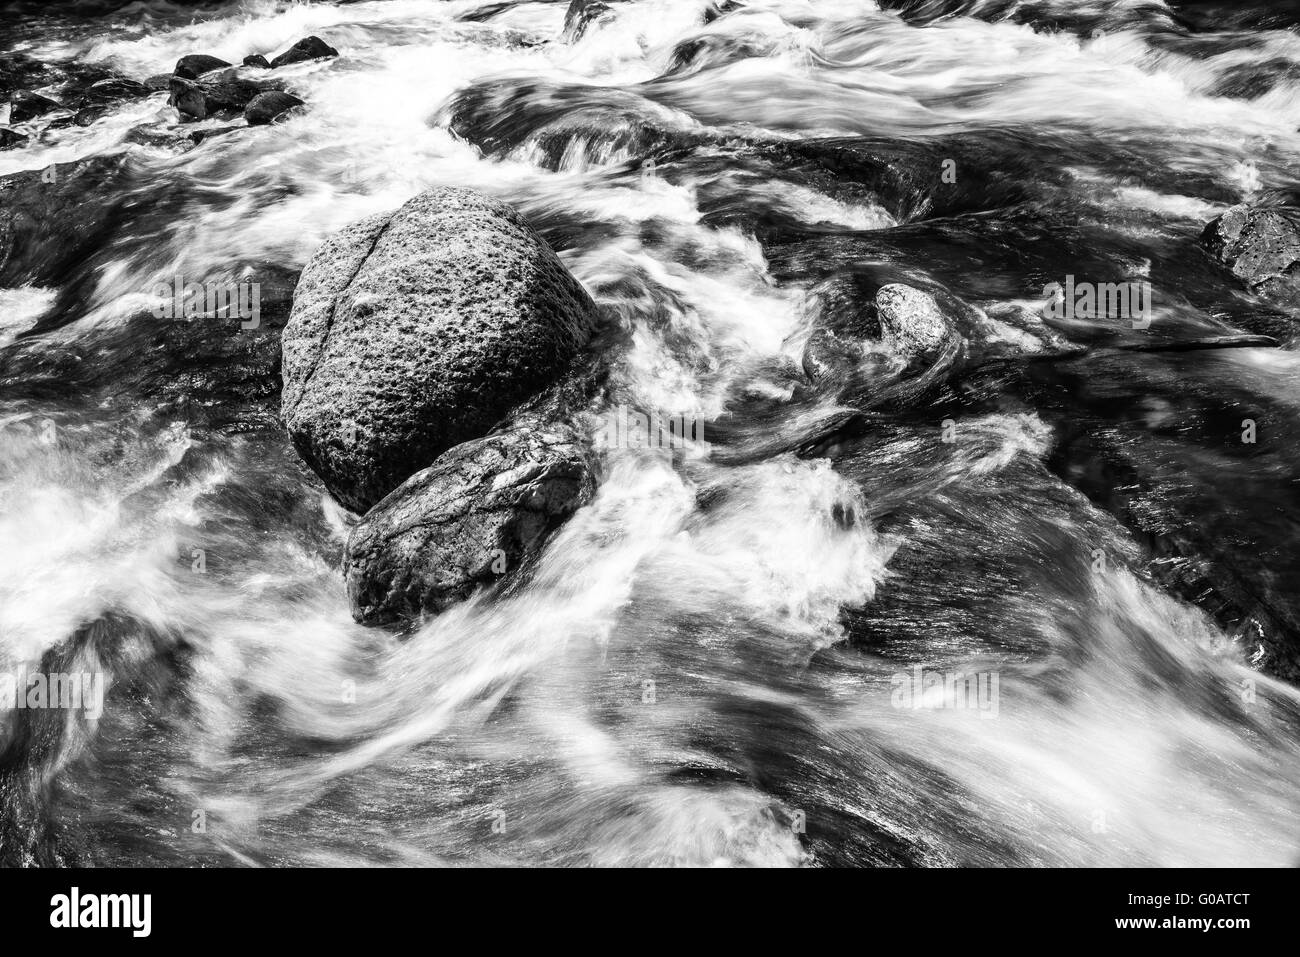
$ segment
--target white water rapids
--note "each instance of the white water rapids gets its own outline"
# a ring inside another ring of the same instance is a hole
[[[676,470],[650,454],[612,461],[596,498],[553,538],[527,587],[470,598],[403,638],[353,623],[336,560],[350,518],[310,483],[277,432],[206,432],[142,399],[97,407],[51,395],[0,400],[0,668],[33,663],[95,620],[123,621],[106,715],[50,762],[52,813],[95,863],[725,865],[888,864],[1293,865],[1300,861],[1300,692],[1251,668],[1255,648],[1131,570],[1139,550],[1120,524],[1047,472],[1055,425],[1016,403],[970,416],[958,447],[939,445],[940,422],[884,430],[848,465],[787,452],[730,461],[706,446]],[[728,137],[783,142],[866,135],[916,142],[1021,130],[1079,144],[1065,185],[1088,217],[1105,208],[1122,240],[1137,249],[1165,229],[1193,229],[1234,201],[1289,184],[1300,152],[1300,81],[1284,81],[1255,101],[1211,95],[1225,69],[1272,57],[1300,57],[1300,34],[1261,30],[1262,47],[1194,55],[1159,43],[1119,14],[1137,3],[1089,3],[1117,25],[1091,36],[963,15],[920,25],[866,0],[752,0],[706,24],[706,0],[636,0],[565,42],[565,3],[414,0],[306,4],[250,0],[207,11],[138,3],[102,20],[24,34],[21,50],[43,61],[90,60],[142,80],[199,51],[235,62],[319,34],[342,55],[284,68],[308,110],[284,123],[215,137],[184,153],[126,140],[134,127],[180,125],[164,93],[121,104],[99,121],[0,155],[0,176],[120,151],[175,206],[109,247],[75,321],[26,338],[54,291],[0,289],[0,342],[21,363],[70,343],[107,342],[155,284],[261,262],[298,271],[329,233],[441,183],[478,187],[537,222],[625,339],[616,377],[636,407],[735,415],[738,428],[793,437],[834,403],[783,406],[818,307],[812,276],[792,278],[745,219],[714,215],[722,200],[812,236],[892,230],[916,215],[883,197],[760,178],[726,162]],[[998,712],[897,706],[895,678],[917,667],[998,675]],[[1094,138],[1141,154],[1162,144],[1224,195],[1173,193],[1113,176],[1086,146]],[[1224,379],[1252,381],[1294,409],[1300,388],[1292,352],[1244,349],[1212,366]],[[638,126],[711,139],[719,162],[642,167]],[[479,100],[506,128],[501,149],[485,149],[452,130],[455,95],[468,89],[527,91]],[[972,261],[956,262],[985,309],[1013,301]],[[571,87],[584,91],[547,122],[531,116]],[[694,39],[704,52],[683,69],[673,54]],[[1093,574],[1093,548],[1121,558]],[[931,260],[899,266],[924,276]]]

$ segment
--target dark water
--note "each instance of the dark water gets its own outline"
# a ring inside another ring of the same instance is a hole
[[[200,8],[136,3],[93,18],[46,9],[5,22],[6,47],[61,69],[92,62],[142,80],[194,51],[236,60],[318,33],[345,55],[290,68],[310,111],[286,123],[170,148],[177,117],[160,93],[0,155],[0,175],[55,168],[83,176],[65,190],[67,231],[0,298],[0,664],[110,674],[104,717],[18,716],[0,764],[0,858],[12,863],[183,864],[476,863],[480,864],[1285,865],[1300,860],[1300,605],[1294,585],[1300,566],[1300,363],[1293,348],[1294,313],[1248,296],[1216,270],[1196,242],[1204,224],[1232,203],[1295,197],[1300,146],[1300,17],[1286,4],[951,0],[756,2],[723,9],[698,0],[623,2],[575,42],[561,39],[566,4],[415,0],[299,5],[253,1]],[[616,360],[616,398],[634,408],[703,411],[706,441],[674,468],[656,456],[611,458],[597,499],[564,527],[530,579],[474,598],[403,636],[353,624],[337,566],[350,517],[327,499],[277,430],[277,338],[296,273],[328,233],[443,182],[478,187],[521,208],[602,306]],[[927,373],[877,345],[834,387],[808,383],[799,356],[816,326],[860,335],[877,287],[903,281],[961,301],[962,354]],[[148,290],[177,276],[261,280],[264,325],[154,319]],[[1151,326],[1106,319],[1043,324],[1044,286],[1065,279],[1151,284]],[[897,689],[917,668],[984,676],[985,707],[959,710],[940,688],[900,708]],[[1179,345],[1232,333],[1270,335],[1277,346],[1179,351]]]

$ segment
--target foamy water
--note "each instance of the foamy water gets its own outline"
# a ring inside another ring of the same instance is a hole
[[[1288,865],[1300,857],[1300,694],[1250,668],[1256,647],[1156,585],[1125,526],[1051,473],[1058,426],[1017,398],[962,418],[960,443],[941,442],[943,414],[882,422],[865,445],[794,455],[840,404],[800,383],[798,356],[821,307],[813,290],[838,246],[804,253],[798,242],[878,236],[921,222],[943,195],[903,197],[825,172],[771,179],[758,162],[819,137],[871,137],[918,146],[1013,132],[1071,157],[1051,186],[1082,208],[1070,225],[1118,221],[1089,238],[1118,259],[1138,261],[1238,200],[1294,187],[1300,84],[1285,81],[1255,102],[1209,95],[1223,71],[1257,57],[1300,55],[1300,37],[1265,32],[1259,49],[1193,57],[1160,45],[1117,4],[1092,4],[1120,25],[1095,37],[961,16],[920,27],[870,2],[759,0],[705,25],[703,0],[624,3],[574,44],[561,41],[565,4],[524,2],[476,23],[477,0],[291,5],[250,0],[198,21],[162,6],[25,45],[38,59],[92,59],[141,80],[198,51],[237,61],[317,33],[343,54],[284,71],[308,110],[284,123],[220,136],[184,152],[127,142],[132,128],[181,129],[163,94],[122,105],[94,125],[0,154],[0,176],[124,150],[138,197],[174,196],[175,208],[143,214],[110,241],[70,322],[19,339],[54,298],[47,290],[3,290],[0,345],[19,372],[66,348],[100,362],[161,280],[301,268],[329,233],[441,183],[475,187],[514,204],[541,228],[620,333],[615,392],[634,408],[700,411],[723,435],[675,469],[653,454],[609,460],[598,496],[555,536],[524,586],[475,596],[403,636],[353,623],[337,563],[351,517],[306,481],[277,430],[205,430],[150,396],[18,394],[0,405],[0,664],[34,663],[107,615],[118,690],[96,732],[60,764],[61,798],[49,808],[98,863],[815,864]],[[987,262],[901,254],[881,245],[845,253],[843,269],[897,269],[951,283],[983,310],[1023,303],[1048,280],[1028,266],[1017,291]],[[997,717],[949,707],[897,707],[894,679],[916,667],[999,676]],[[1245,350],[1214,361],[1205,375],[1297,401],[1291,352]],[[1138,154],[1181,181],[1135,183],[1089,143]],[[489,92],[490,113],[458,127],[465,91]],[[1193,302],[1161,313],[1163,324],[1212,322]],[[473,123],[496,124],[500,149],[476,144]],[[680,44],[703,40],[700,61],[675,69]],[[1034,352],[1039,341],[1007,327],[994,337]],[[649,168],[641,128],[669,143]]]

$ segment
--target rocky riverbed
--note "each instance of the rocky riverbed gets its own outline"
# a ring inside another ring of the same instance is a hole
[[[1300,19],[1287,5],[971,0],[576,0],[12,4],[0,24],[0,673],[0,715],[0,864],[251,864],[1280,865],[1300,861],[1300,533],[1300,360]],[[93,675],[100,707],[26,704],[28,691]]]

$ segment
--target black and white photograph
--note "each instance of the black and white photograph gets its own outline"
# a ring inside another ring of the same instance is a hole
[[[930,872],[953,894],[1001,871],[1031,889],[1093,873],[1107,888],[1069,901],[1114,940],[1162,928],[1251,941],[1250,875],[1300,867],[1300,2],[1254,0],[0,0],[0,862],[13,885],[54,880],[28,924],[141,938],[164,920],[161,898],[109,894],[115,874],[162,894],[206,873],[330,873],[361,887],[396,870],[811,869]]]

